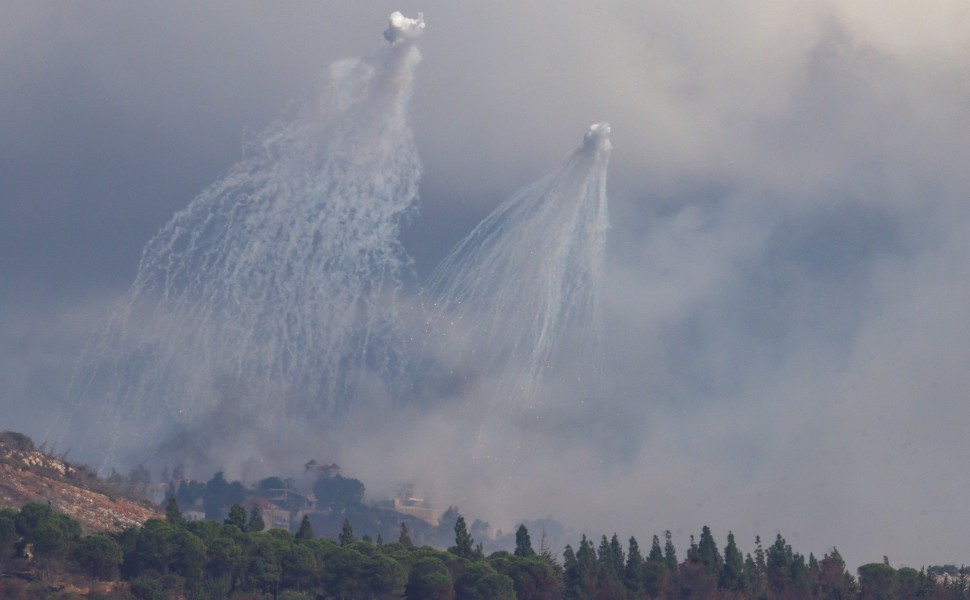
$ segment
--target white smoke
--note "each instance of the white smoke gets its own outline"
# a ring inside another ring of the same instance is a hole
[[[426,27],[422,12],[415,18],[409,18],[404,16],[401,12],[395,11],[390,15],[388,28],[384,31],[384,38],[394,45],[402,40],[411,40],[415,39],[421,35]]]
[[[502,3],[482,12],[469,4],[431,0],[444,28],[421,44],[436,60],[424,66],[415,117],[424,164],[421,239],[411,247],[422,265],[433,265],[443,252],[438,244],[461,237],[454,224],[475,222],[525,179],[547,168],[548,149],[572,145],[563,123],[586,123],[591,115],[609,114],[623,148],[610,162],[612,231],[605,293],[608,309],[620,313],[616,334],[623,350],[608,370],[620,393],[599,403],[608,418],[583,419],[581,410],[562,411],[562,426],[541,451],[520,457],[523,491],[504,502],[534,499],[529,509],[566,517],[595,531],[646,536],[670,527],[681,545],[706,522],[720,539],[730,527],[748,551],[756,534],[771,538],[779,529],[800,552],[824,552],[835,543],[849,561],[951,562],[963,559],[959,500],[969,494],[966,479],[955,475],[966,452],[957,430],[966,419],[967,314],[964,227],[968,193],[968,24],[964,0],[942,0],[931,11],[870,1],[850,3],[738,2],[713,11],[704,2],[664,3],[604,2],[553,13],[543,4]],[[199,171],[221,173],[243,127],[263,121],[324,57],[343,53],[372,4],[327,2],[315,7],[320,19],[240,6],[229,12],[205,2],[177,14],[140,6],[127,21],[104,10],[51,11],[36,3],[21,3],[43,14],[33,22],[12,18],[1,24],[19,93],[4,100],[9,145],[32,166],[16,170],[65,186],[60,207],[90,202],[89,212],[58,211],[88,236],[62,236],[59,229],[29,229],[51,256],[83,251],[91,230],[107,239],[148,238],[169,195],[156,179],[163,166],[168,180],[196,190]],[[389,443],[369,446],[362,441],[346,468],[376,490],[379,480],[359,466],[379,455],[411,455],[416,471],[443,472],[456,483],[466,465],[445,455],[467,443],[462,417],[444,409],[409,430],[396,412],[373,419]],[[635,467],[604,475],[614,461],[581,460],[556,442],[590,445],[590,437],[634,445]],[[34,375],[28,391],[7,394],[11,420],[36,407],[30,388],[53,379]],[[140,180],[143,187],[105,193],[70,175],[83,170],[93,182]],[[128,150],[151,146],[158,157],[184,155],[193,170],[141,158]],[[46,187],[30,197],[47,213],[58,193]],[[7,263],[37,269],[32,253],[13,252]],[[63,118],[71,125],[56,136],[34,135]],[[137,138],[125,136],[123,114],[138,118]],[[102,214],[117,214],[122,226],[105,235]],[[833,394],[828,382],[846,381],[851,393]],[[106,156],[120,168],[106,170],[90,156]],[[172,31],[188,42],[170,54]],[[98,115],[86,128],[69,115]],[[127,61],[96,60],[117,55],[119,47],[129,51]],[[113,240],[115,257],[136,255]],[[86,76],[64,80],[65,64]],[[90,144],[100,152],[63,154]],[[0,219],[11,233],[21,219]],[[469,21],[483,34],[468,36]]]
[[[394,44],[371,58],[336,62],[321,93],[292,116],[268,128],[249,147],[250,155],[185,207],[146,245],[136,280],[105,326],[100,343],[86,353],[71,391],[71,411],[97,414],[98,434],[87,439],[110,467],[146,454],[150,460],[185,461],[200,474],[235,457],[237,461],[294,446],[331,425],[341,415],[357,407],[357,399],[386,397],[401,377],[406,360],[397,314],[397,296],[412,261],[399,242],[400,227],[415,207],[420,167],[406,113],[419,52],[411,45]],[[391,29],[411,39],[423,28],[423,21],[394,14]],[[73,413],[68,413],[61,427],[69,427]]]
[[[612,148],[609,138],[611,133],[611,128],[608,122],[602,122],[591,125],[584,137],[584,146],[599,151],[610,151]]]

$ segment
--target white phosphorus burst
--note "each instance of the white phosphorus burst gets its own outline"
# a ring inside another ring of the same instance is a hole
[[[541,386],[545,380],[566,381],[592,377],[602,365],[600,290],[608,222],[606,172],[611,149],[609,124],[599,123],[589,128],[583,143],[559,168],[511,196],[463,239],[434,272],[428,285],[430,352],[435,362],[450,360],[453,368],[445,377],[487,380],[479,435],[489,446],[504,443],[488,424],[500,427],[535,410],[542,401]],[[585,370],[568,373],[569,368]]]
[[[392,44],[372,58],[340,61],[332,65],[321,93],[293,116],[270,127],[247,147],[247,157],[181,211],[146,245],[136,279],[109,319],[99,344],[85,352],[69,397],[75,413],[93,413],[101,444],[92,449],[105,454],[107,463],[125,459],[126,452],[159,444],[229,405],[234,414],[256,413],[263,427],[279,427],[294,421],[323,422],[344,411],[362,393],[385,394],[404,367],[404,350],[394,301],[411,261],[398,241],[401,224],[414,210],[420,167],[407,119],[414,70],[421,56],[412,43],[424,27],[423,18],[409,19],[395,12],[384,35]],[[242,421],[233,421],[228,427],[243,427]]]

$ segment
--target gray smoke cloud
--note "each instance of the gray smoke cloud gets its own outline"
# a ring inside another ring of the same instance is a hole
[[[134,278],[142,247],[173,214],[239,159],[243,143],[319,82],[319,73],[337,58],[370,54],[387,13],[424,11],[432,25],[419,41],[424,58],[412,106],[412,124],[424,169],[421,214],[404,234],[420,280],[495,206],[568,155],[584,125],[607,118],[613,127],[609,185],[611,219],[603,294],[611,343],[610,387],[593,411],[573,402],[567,389],[512,472],[477,472],[448,449],[465,444],[461,404],[482,401],[478,388],[430,413],[415,407],[352,416],[344,436],[318,445],[378,496],[402,477],[434,481],[438,496],[494,523],[551,514],[577,528],[637,536],[641,543],[669,528],[680,548],[707,523],[721,540],[731,528],[745,550],[779,530],[798,551],[820,555],[835,544],[852,565],[889,558],[895,566],[965,561],[959,523],[970,484],[960,474],[970,451],[965,439],[970,328],[967,212],[970,69],[965,60],[970,24],[959,0],[912,9],[875,3],[733,2],[718,8],[697,0],[672,4],[568,3],[557,9],[500,2],[484,9],[436,0],[418,7],[389,2],[275,6],[251,3],[61,6],[16,1],[0,8],[0,77],[14,93],[0,97],[0,392],[7,426],[41,438],[66,389],[87,333]]]

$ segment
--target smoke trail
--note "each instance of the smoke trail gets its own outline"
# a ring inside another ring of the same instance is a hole
[[[490,449],[506,444],[503,424],[536,417],[545,399],[543,384],[568,381],[574,392],[593,390],[602,367],[600,288],[608,218],[606,190],[606,171],[610,153],[609,124],[603,123],[591,126],[582,145],[559,168],[510,197],[459,243],[432,275],[427,291],[431,301],[429,325],[433,360],[451,364],[440,376],[459,388],[475,385],[479,379],[494,381],[485,388],[486,400],[480,408],[477,455],[487,455]]]
[[[145,247],[135,282],[109,318],[100,343],[84,355],[70,397],[75,415],[93,414],[96,432],[86,432],[88,442],[110,462],[126,459],[130,452],[169,441],[170,449],[190,455],[182,460],[199,462],[218,445],[268,432],[282,443],[284,427],[318,428],[350,409],[360,395],[384,395],[403,370],[404,351],[394,299],[411,261],[398,241],[401,223],[414,211],[420,168],[407,118],[415,68],[421,57],[413,42],[424,28],[424,21],[393,13],[385,36],[391,45],[371,58],[334,62],[319,96],[298,110],[294,117],[271,126],[247,148],[248,156],[178,213]]]

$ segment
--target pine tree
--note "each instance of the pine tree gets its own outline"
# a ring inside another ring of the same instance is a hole
[[[854,580],[845,569],[845,563],[837,549],[833,548],[831,553],[827,553],[819,563],[818,575],[816,576],[815,586],[822,596],[837,599],[844,599],[850,597],[854,588]]]
[[[672,541],[672,537],[671,532],[668,530],[664,532],[665,538],[664,561],[668,569],[672,575],[676,575],[677,573],[678,562],[674,545]]]
[[[687,560],[691,562],[700,562],[699,548],[697,544],[693,535],[690,535],[690,542],[687,553]]]
[[[659,539],[657,535],[653,535],[651,547],[647,560],[648,562],[655,563],[663,563],[664,561],[663,552],[660,545]]]
[[[620,542],[616,533],[614,533],[610,541],[609,551],[610,565],[610,570],[616,572],[618,579],[622,579],[626,558]]]
[[[789,580],[795,595],[800,597],[810,595],[812,584],[812,575],[809,567],[806,563],[805,557],[799,553],[793,553],[789,569]]]
[[[644,572],[645,561],[640,551],[635,536],[629,539],[626,564],[623,573],[623,581],[626,588],[634,598],[640,598],[645,595]]]
[[[185,519],[181,511],[175,496],[171,496],[166,505],[166,521],[177,526],[181,526],[185,525]]]
[[[591,541],[583,534],[576,556],[579,588],[581,597],[592,597],[599,585],[599,566],[596,552]]]
[[[596,595],[600,597],[609,598],[621,597],[625,592],[623,581],[625,556],[617,535],[615,533],[609,541],[603,534],[597,554],[597,560]]]
[[[520,525],[516,532],[516,547],[514,552],[514,556],[525,557],[531,556],[535,554],[531,544],[531,540],[527,529],[524,524],[520,524]]]
[[[474,557],[474,541],[467,528],[464,518],[459,515],[454,528],[455,534],[455,545],[448,550],[460,557],[470,559]]]
[[[744,563],[744,582],[743,587],[748,590],[751,590],[751,597],[759,597],[761,588],[759,584],[760,580],[758,576],[756,563],[749,552],[746,556]]]
[[[308,515],[303,515],[299,529],[294,538],[298,541],[311,540],[315,538],[315,535]]]
[[[610,543],[606,536],[602,534],[600,544],[597,551],[597,556],[598,562],[601,568],[601,572],[610,580],[619,580],[620,575],[620,571],[616,569],[616,566],[612,556]]]
[[[733,533],[729,531],[727,538],[727,543],[724,553],[724,561],[723,568],[720,579],[720,587],[729,591],[739,591],[743,590],[744,575],[744,568],[745,564],[740,551],[737,547]]]
[[[765,553],[760,536],[756,536],[755,541],[754,567],[750,572],[749,576],[750,588],[753,595],[757,597],[765,596],[768,592],[767,588],[766,561]]]
[[[571,546],[567,543],[563,555],[563,571],[564,597],[571,600],[579,597],[581,586],[581,578],[578,560]]]
[[[786,544],[785,539],[778,533],[775,541],[768,549],[766,555],[766,573],[768,586],[778,594],[784,594],[790,586],[791,582],[792,566],[794,559],[791,546]]]
[[[260,509],[258,505],[254,505],[251,511],[247,525],[247,530],[251,532],[259,532],[265,530],[265,523],[262,517]]]
[[[411,539],[405,522],[402,521],[400,526],[399,543],[406,548],[413,548],[413,543]]]
[[[345,547],[351,544],[354,543],[355,539],[352,527],[348,519],[345,518],[343,522],[342,529],[338,539],[340,547]]]
[[[700,561],[704,566],[705,572],[719,580],[723,566],[723,561],[709,527],[703,526],[698,546],[698,557]]]
[[[224,522],[225,525],[232,525],[238,527],[240,530],[245,532],[247,529],[247,516],[244,508],[237,503],[236,503],[231,506],[227,517]]]

